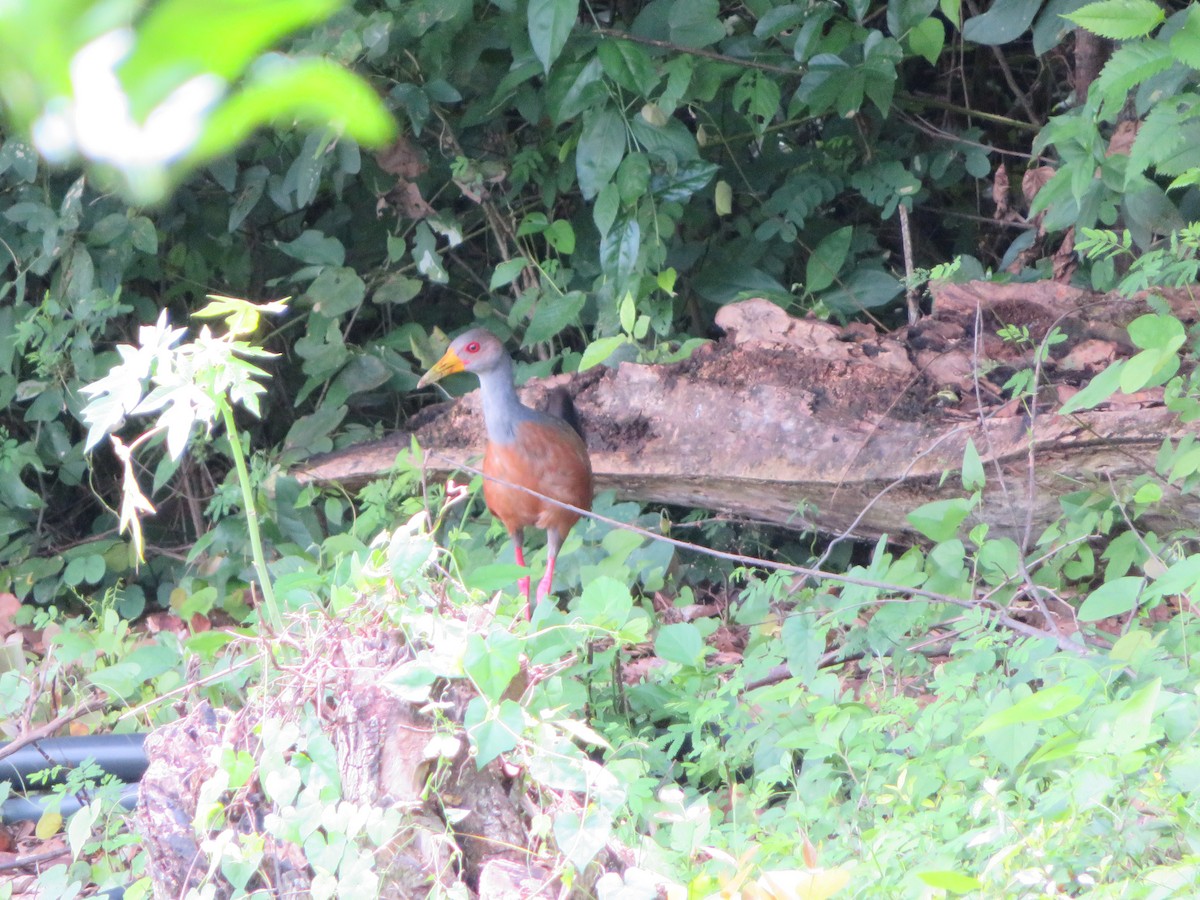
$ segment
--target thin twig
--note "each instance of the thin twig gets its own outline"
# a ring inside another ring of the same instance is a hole
[[[8,871],[26,868],[71,854],[69,848],[65,847],[58,849],[18,858],[5,862],[0,862],[0,871]]]
[[[1040,129],[1041,126],[1025,92],[1017,84],[1007,60],[999,46],[992,46],[992,50],[1005,81],[1017,102],[1024,111],[1031,125],[1036,129]],[[978,6],[971,0],[967,0],[967,6],[973,16],[979,16]]]
[[[60,728],[81,717],[102,708],[108,704],[109,699],[102,695],[95,695],[88,700],[75,705],[72,709],[60,714],[49,722],[20,734],[10,742],[0,748],[0,760],[28,745],[49,737]]]
[[[906,296],[907,318],[909,327],[915,326],[920,320],[919,290],[914,280],[913,247],[908,210],[903,201],[898,204],[897,209],[899,216],[906,281]]]
[[[989,113],[967,107],[937,98],[911,94],[904,91],[896,91],[894,95],[896,100],[911,102],[967,116],[1033,133],[1040,131],[1040,126],[997,114]]]
[[[657,39],[647,38],[611,28],[597,27],[594,32],[603,36],[642,45],[668,50],[676,53],[690,55],[740,67],[759,70],[787,76],[802,76],[806,68],[799,65],[787,66],[777,65],[736,57],[698,48],[692,48]]]

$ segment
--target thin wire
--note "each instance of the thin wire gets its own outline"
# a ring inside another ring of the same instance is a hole
[[[697,552],[738,564],[794,573],[807,577],[902,594],[910,598],[920,598],[972,610],[985,606],[1005,627],[1024,635],[1052,640],[1062,649],[1079,654],[1089,653],[1087,647],[1064,636],[1057,636],[1033,627],[1010,616],[994,601],[983,599],[970,600],[913,587],[904,586],[808,567],[774,561],[763,558],[725,552],[679,540],[566,503],[527,487],[485,473],[479,468],[433,451],[423,451],[425,455],[503,486],[520,491],[587,518],[686,550]]]

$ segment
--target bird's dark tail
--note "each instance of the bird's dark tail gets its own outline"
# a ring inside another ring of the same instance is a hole
[[[556,387],[547,394],[543,410],[548,414],[564,420],[586,443],[586,437],[583,430],[578,413],[571,397],[564,387]]]

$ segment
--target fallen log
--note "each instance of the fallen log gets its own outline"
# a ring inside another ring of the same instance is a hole
[[[969,440],[984,462],[987,484],[972,521],[989,522],[992,535],[1033,536],[1058,515],[1063,494],[1090,488],[1106,492],[1152,469],[1162,439],[1194,432],[1163,406],[1161,389],[1116,397],[1096,410],[1061,416],[1055,410],[1113,358],[1130,353],[1123,325],[1146,308],[1130,301],[1104,298],[1054,283],[946,285],[935,293],[935,315],[886,336],[863,322],[841,327],[815,319],[792,317],[768,300],[751,300],[723,307],[715,319],[727,336],[677,364],[658,366],[623,363],[525,386],[524,401],[536,406],[550,386],[564,383],[575,397],[588,438],[598,490],[613,489],[621,499],[702,508],[798,529],[906,541],[917,537],[905,515],[922,503],[967,494],[957,476]],[[296,473],[303,482],[339,482],[350,486],[385,473],[415,436],[431,475],[444,475],[481,458],[483,429],[476,393],[421,414],[410,431],[315,459]],[[1010,374],[1033,366],[1035,351],[1053,327],[1066,337],[1043,363],[1037,405],[1009,397],[1003,385]],[[1196,520],[1200,501],[1165,484],[1158,521]]]

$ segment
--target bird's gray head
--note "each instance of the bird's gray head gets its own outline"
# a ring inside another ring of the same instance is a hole
[[[465,371],[480,375],[511,367],[511,361],[503,345],[497,337],[484,328],[474,328],[461,335],[453,341],[443,356],[420,380],[418,388],[435,382],[450,374]]]

